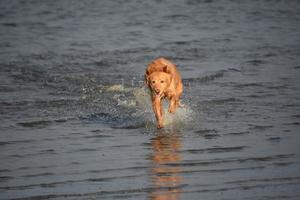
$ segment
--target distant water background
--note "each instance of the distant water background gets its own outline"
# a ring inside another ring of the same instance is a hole
[[[219,0],[156,0],[143,1],[103,0],[99,1],[63,0],[44,1],[34,0],[1,0],[0,6],[0,199],[38,200],[109,199],[174,199],[204,200],[236,199],[251,200],[300,199],[300,1],[296,0]],[[143,73],[148,63],[159,57],[166,57],[176,64],[182,75],[184,83],[184,93],[182,99],[185,108],[179,109],[175,115],[166,114],[166,128],[157,131],[148,93],[143,84]]]

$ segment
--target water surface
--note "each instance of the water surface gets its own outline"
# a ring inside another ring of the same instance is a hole
[[[205,199],[300,199],[300,193],[300,127],[300,2],[295,0],[287,1],[274,0],[242,1],[227,0],[219,1],[184,0],[156,1],[38,1],[12,1],[2,0],[0,7],[0,199],[32,200],[37,199]],[[185,86],[182,100],[186,107],[178,110],[175,115],[167,115],[166,128],[156,131],[154,118],[149,102],[149,96],[143,85],[143,73],[148,63],[161,55],[173,61],[181,72]]]

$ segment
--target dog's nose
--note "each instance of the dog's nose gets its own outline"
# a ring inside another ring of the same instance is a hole
[[[160,92],[160,90],[159,89],[155,89],[155,91],[158,95]]]

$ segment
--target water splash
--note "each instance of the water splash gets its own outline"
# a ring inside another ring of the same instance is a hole
[[[186,121],[190,120],[192,113],[192,111],[188,105],[184,105],[182,108],[178,108],[175,113],[169,113],[168,110],[169,102],[166,100],[163,101],[164,119],[164,125],[170,127],[181,125],[183,125]],[[135,98],[136,104],[137,106],[141,108],[143,112],[147,113],[151,113],[151,117],[153,122],[155,121],[154,119],[154,115],[152,110],[150,92],[144,87],[140,88],[136,88],[133,93]]]
[[[111,98],[112,102],[107,104],[106,106],[111,106],[115,107],[107,113],[111,118],[113,122],[113,126],[119,128],[139,128],[142,126],[147,129],[151,129],[156,127],[156,121],[152,107],[150,92],[146,87],[133,87],[117,84],[110,85],[104,86],[104,93]],[[169,102],[166,100],[163,101],[164,119],[164,124],[166,128],[172,128],[181,127],[191,119],[192,111],[188,105],[177,109],[175,113],[168,113]],[[115,114],[119,120],[115,121]],[[104,120],[108,123],[110,123],[110,120]]]

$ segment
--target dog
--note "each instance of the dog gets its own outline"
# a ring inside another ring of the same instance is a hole
[[[158,58],[150,63],[147,67],[145,73],[145,83],[150,90],[151,94],[152,106],[157,122],[157,129],[163,128],[163,111],[162,100],[165,99],[169,100],[169,108],[167,112],[174,113],[178,107],[181,107],[180,98],[183,92],[183,86],[181,76],[175,65],[170,61],[164,58]]]

